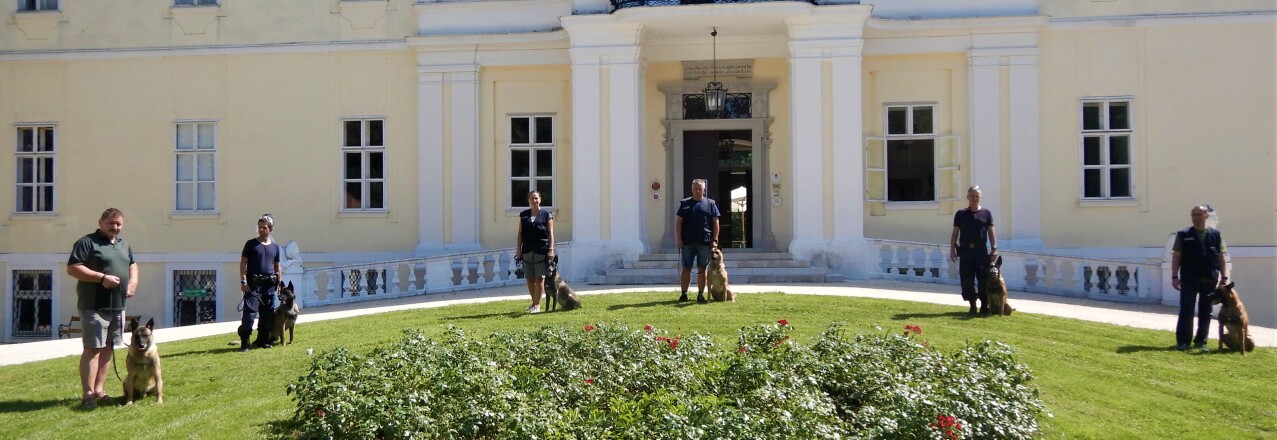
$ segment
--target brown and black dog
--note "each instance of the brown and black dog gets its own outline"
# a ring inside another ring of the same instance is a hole
[[[558,267],[558,260],[557,255],[547,264],[546,275],[544,281],[546,300],[549,310],[553,311],[561,306],[564,311],[569,311],[575,309],[581,308],[581,302],[579,297],[575,292],[563,279],[560,274]]]
[[[1221,349],[1225,345],[1230,349],[1239,351],[1243,356],[1249,351],[1253,351],[1255,346],[1254,342],[1249,333],[1249,322],[1248,315],[1242,302],[1234,287],[1234,283],[1229,283],[1219,287],[1209,295],[1213,304],[1222,304],[1218,315],[1219,327],[1219,343],[1216,349]]]
[[[278,340],[278,345],[287,345],[291,345],[293,341],[295,324],[300,312],[300,308],[296,300],[295,290],[292,282],[289,282],[286,286],[282,286],[278,293],[278,297],[280,304],[275,312],[273,326],[272,340]],[[288,330],[288,339],[287,344],[284,341],[284,331]]]
[[[711,249],[710,261],[707,270],[707,282],[711,300],[716,301],[730,301],[735,302],[737,295],[730,290],[728,274],[726,268],[722,251],[716,247]]]
[[[986,314],[1010,316],[1013,310],[1007,301],[1007,293],[1006,283],[1001,275],[1000,268],[1002,261],[1000,255],[994,263],[988,267],[983,288],[987,298],[988,308]]]
[[[148,394],[155,394],[157,404],[163,404],[162,389],[162,375],[160,358],[157,347],[153,339],[154,319],[150,319],[144,327],[139,327],[138,320],[130,320],[129,329],[132,334],[126,358],[126,377],[123,385],[125,404],[130,405],[136,400]]]

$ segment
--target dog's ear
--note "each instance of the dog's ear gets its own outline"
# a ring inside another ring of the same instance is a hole
[[[293,282],[289,281],[288,285],[287,283],[287,288],[291,290],[295,288],[294,287]]]
[[[152,319],[149,319],[146,325],[147,328],[151,330],[154,330],[154,318],[150,318]]]
[[[994,266],[1000,269],[1000,268],[1003,262],[1001,254],[1000,256],[999,254],[995,262]]]
[[[1235,282],[1230,282],[1223,287],[1227,288],[1228,290],[1232,290],[1234,287]]]
[[[128,327],[129,332],[135,332],[138,327],[138,323],[137,319],[130,319]]]

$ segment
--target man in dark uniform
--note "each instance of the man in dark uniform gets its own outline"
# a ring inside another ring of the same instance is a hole
[[[689,287],[691,266],[695,263],[698,268],[698,291],[697,302],[705,303],[704,290],[706,282],[706,269],[709,260],[711,247],[717,247],[720,228],[719,218],[720,212],[714,200],[704,197],[707,185],[705,179],[695,179],[692,183],[692,197],[682,200],[677,212],[676,229],[676,245],[680,250],[682,266],[680,281],[681,285],[681,295],[678,301],[688,301],[687,292]]]
[[[1191,341],[1194,347],[1202,351],[1207,351],[1206,339],[1209,331],[1212,305],[1207,296],[1228,280],[1225,256],[1226,247],[1218,230],[1206,226],[1206,221],[1211,210],[1209,206],[1199,205],[1192,208],[1190,213],[1192,226],[1177,232],[1173,247],[1171,270],[1173,287],[1181,292],[1179,312],[1176,331],[1177,349],[1187,350]],[[1198,316],[1198,328],[1194,336],[1192,318],[1195,310]]]
[[[989,264],[996,258],[997,242],[992,214],[989,210],[981,207],[979,203],[982,197],[982,191],[978,185],[968,188],[967,195],[969,206],[955,213],[950,241],[951,245],[950,261],[959,261],[960,279],[963,299],[969,302],[969,314],[977,313],[976,301],[980,302],[979,312],[988,312],[987,296],[983,288]]]
[[[271,331],[275,309],[274,302],[280,274],[280,248],[272,239],[270,235],[273,230],[273,218],[267,214],[258,219],[257,226],[258,237],[247,241],[242,251],[240,265],[241,290],[244,294],[241,326],[237,329],[241,342],[241,352],[250,350],[249,342],[254,318],[258,321],[258,335],[254,345],[260,348],[271,348],[272,344]]]

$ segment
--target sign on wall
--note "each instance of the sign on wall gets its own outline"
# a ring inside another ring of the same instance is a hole
[[[720,78],[748,78],[752,77],[754,59],[733,59],[731,60],[717,60],[717,76]],[[706,78],[712,78],[714,75],[714,61],[710,60],[702,60],[698,61],[682,61],[684,80],[694,80]]]

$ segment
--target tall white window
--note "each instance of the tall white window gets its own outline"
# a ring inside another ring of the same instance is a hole
[[[54,209],[54,155],[56,138],[54,126],[18,126],[17,130],[16,165],[15,179],[16,183],[15,213],[52,213]]]
[[[936,104],[891,104],[885,106],[883,137],[866,137],[865,167],[866,185],[866,200],[882,202],[928,202],[957,199],[960,186],[960,155],[957,136],[936,134]]]
[[[385,162],[384,119],[356,119],[343,121],[343,206],[343,210],[385,210]]]
[[[1086,99],[1081,102],[1081,195],[1083,199],[1120,199],[1133,197],[1131,102],[1129,98],[1119,99]]]
[[[510,116],[510,207],[528,207],[527,196],[531,191],[540,191],[543,207],[554,206],[554,158],[555,136],[554,117],[550,115],[536,115],[532,116]]]
[[[216,182],[216,124],[212,122],[183,122],[175,124],[175,211],[187,213],[216,211],[217,207]]]
[[[174,5],[179,6],[217,6],[220,2],[217,0],[175,0]]]
[[[19,11],[55,11],[59,9],[58,4],[58,0],[19,0]]]

